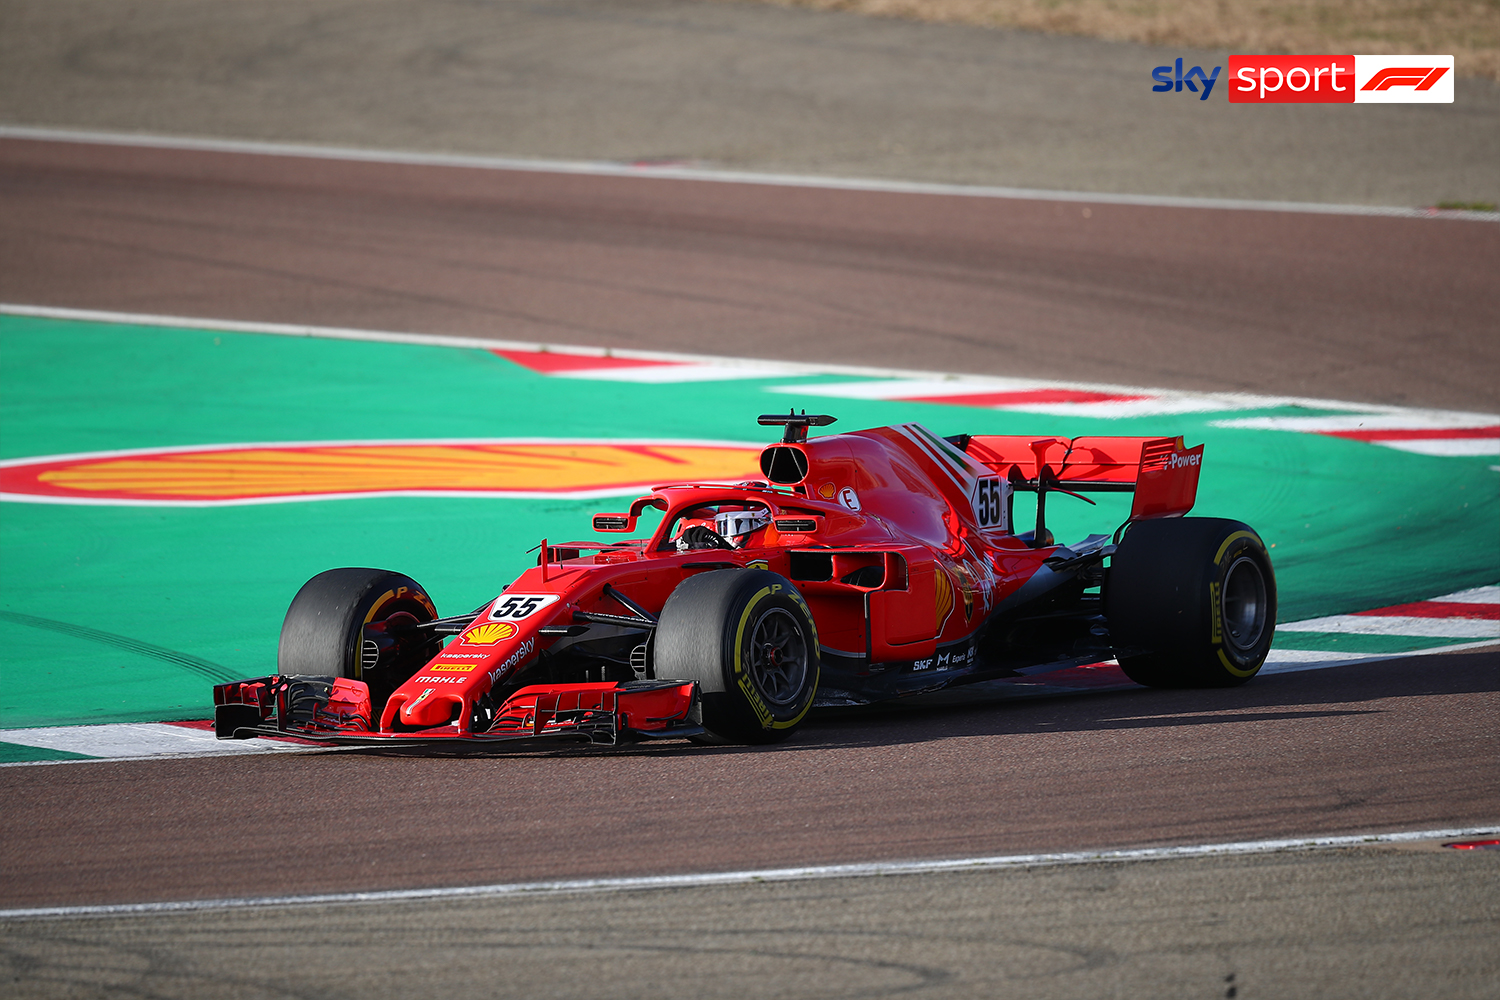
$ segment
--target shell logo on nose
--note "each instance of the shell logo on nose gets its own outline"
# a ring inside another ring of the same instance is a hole
[[[518,631],[517,626],[507,621],[497,623],[486,623],[473,628],[463,635],[463,642],[473,645],[491,645],[513,637]]]

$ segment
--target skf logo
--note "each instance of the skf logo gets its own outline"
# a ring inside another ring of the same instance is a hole
[[[492,622],[476,626],[463,635],[463,642],[473,645],[492,645],[513,637],[517,632],[517,626],[509,622]]]
[[[1180,57],[1175,60],[1175,80],[1172,66],[1159,66],[1152,70],[1152,77],[1158,84],[1152,87],[1153,92],[1181,92],[1185,87],[1195,93],[1199,92],[1194,80],[1202,81],[1203,87],[1199,100],[1207,100],[1223,67],[1214,67],[1211,75],[1205,73],[1201,67],[1193,66],[1184,74],[1184,60]]]

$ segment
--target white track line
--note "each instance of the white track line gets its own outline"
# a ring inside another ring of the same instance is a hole
[[[1235,418],[1215,421],[1215,426],[1230,428],[1327,433],[1355,431],[1379,432],[1385,430],[1458,430],[1487,427],[1494,422],[1494,415],[1488,414],[1456,412],[1439,416],[1413,416],[1399,413],[1375,414],[1328,415],[1312,417],[1291,417],[1287,416]]]
[[[1231,856],[1483,837],[1500,833],[1500,823],[1475,827],[1346,836],[1312,836],[1270,840],[1156,848],[1044,853],[943,860],[835,865],[658,876],[573,880],[422,889],[214,899],[155,903],[27,908],[0,910],[0,921],[148,915],[290,906],[332,905],[529,896],[709,887],[764,882],[782,882],[1059,866],[1074,864],[1131,862]]]
[[[1267,676],[1407,658],[1496,648],[1496,640],[1484,640],[1475,642],[1427,647],[1413,650],[1379,653],[1347,653],[1328,651],[1272,649],[1264,665],[1256,676]],[[1285,630],[1283,625],[1277,625],[1278,632]]]
[[[85,754],[93,761],[140,759],[173,759],[285,752],[301,752],[323,748],[306,744],[257,738],[246,740],[219,740],[212,731],[163,723],[112,723],[107,724],[0,730],[0,742],[40,749]],[[14,762],[3,766],[13,766],[32,762]]]
[[[816,363],[789,362],[630,349],[612,349],[456,336],[133,313],[0,303],[0,315],[179,329],[231,332],[498,351],[550,352],[585,357],[613,357],[740,369],[746,378],[764,378],[767,366],[774,366],[786,377],[850,376],[911,380],[926,385],[937,382],[977,393],[1023,385],[1029,389],[1059,388],[1084,390],[1119,395],[1143,395],[1162,399],[1211,401],[1213,410],[1249,410],[1292,406],[1324,410],[1346,411],[1360,415],[1383,414],[1397,419],[1433,421],[1495,421],[1497,416],[1293,396],[1268,396],[1244,393],[1204,393],[1102,383],[955,375],[943,372]],[[814,383],[805,387],[808,395],[817,395],[823,386]]]
[[[1303,632],[1419,638],[1464,639],[1500,641],[1500,621],[1457,617],[1447,618],[1431,618],[1400,616],[1368,615],[1336,615],[1275,626],[1278,633]]]
[[[1432,598],[1429,600],[1441,602],[1482,604],[1500,604],[1500,584],[1469,589]]]
[[[681,166],[641,165],[610,161],[573,161],[378,150],[317,145],[0,125],[0,138],[254,155],[300,157],[374,163],[618,177],[629,177],[889,193],[1159,207],[1442,219],[1500,222],[1500,213],[1444,210],[1425,208],[1206,198],[1052,190],[754,172]]]

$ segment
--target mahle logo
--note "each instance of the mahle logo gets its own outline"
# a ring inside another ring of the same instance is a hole
[[[1175,79],[1173,66],[1159,66],[1152,70],[1152,77],[1158,84],[1152,87],[1153,92],[1181,92],[1185,87],[1195,93],[1199,93],[1195,80],[1202,82],[1203,88],[1198,100],[1207,100],[1222,68],[1217,65],[1209,75],[1199,66],[1193,66],[1184,74],[1184,60],[1180,57],[1175,60]]]

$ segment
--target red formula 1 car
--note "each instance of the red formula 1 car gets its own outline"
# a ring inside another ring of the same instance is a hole
[[[1203,448],[1185,449],[1181,438],[938,436],[915,423],[808,439],[808,428],[833,423],[828,415],[761,416],[785,434],[760,455],[765,481],[660,486],[622,512],[594,515],[594,530],[632,534],[648,508],[662,513],[651,536],[614,542],[543,543],[538,563],[473,614],[442,618],[417,582],[389,571],[346,568],[316,575],[295,595],[281,632],[277,675],[215,686],[216,731],[223,738],[278,734],[349,743],[469,742],[559,738],[607,744],[663,737],[766,744],[788,737],[815,705],[850,706],[1116,657],[1132,680],[1157,686],[1222,686],[1243,683],[1259,671],[1272,641],[1277,596],[1266,548],[1252,528],[1232,520],[1183,517],[1194,504]],[[1117,530],[1058,546],[1046,526],[1047,499],[1058,493],[1086,500],[1089,492],[1133,492],[1130,518]],[[1013,500],[1035,493],[1035,525],[1018,531]]]

